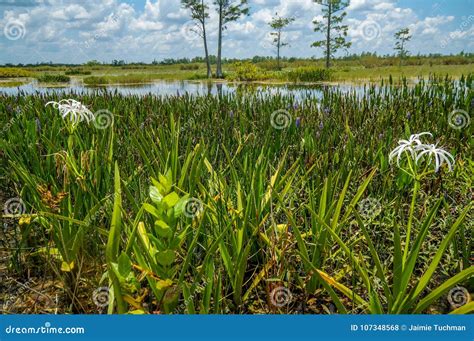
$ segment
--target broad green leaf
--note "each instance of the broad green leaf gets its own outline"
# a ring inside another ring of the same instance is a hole
[[[126,253],[122,252],[119,258],[118,259],[118,271],[121,276],[125,278],[131,273],[132,269],[132,264],[130,259]]]
[[[150,186],[149,193],[150,197],[152,201],[158,204],[160,204],[163,199],[163,197],[158,188],[154,186]]]
[[[160,220],[156,220],[154,226],[155,226],[155,230],[156,232],[159,236],[167,238],[171,236],[172,235],[172,231],[169,225],[167,225],[164,221]]]
[[[180,217],[185,210],[186,205],[188,202],[189,195],[184,195],[186,196],[181,197],[178,202],[174,205],[174,217],[176,218]]]
[[[168,209],[173,207],[179,200],[180,199],[178,194],[174,192],[173,192],[164,197],[162,202],[165,206],[165,209]]]
[[[143,207],[148,213],[152,214],[155,218],[160,218],[160,213],[158,209],[154,206],[147,203],[145,203],[144,205],[143,203]]]
[[[168,266],[172,264],[173,263],[175,259],[175,255],[174,251],[170,250],[167,250],[163,251],[157,251],[156,254],[156,258],[158,262],[159,263],[164,266]]]

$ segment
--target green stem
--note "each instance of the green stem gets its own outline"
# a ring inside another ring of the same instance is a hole
[[[405,263],[408,253],[410,243],[411,231],[412,224],[415,206],[417,195],[420,188],[420,183],[418,179],[414,179],[414,183],[413,194],[410,209],[407,227],[407,232],[406,236],[405,247],[403,257],[403,262],[401,263],[405,264]]]

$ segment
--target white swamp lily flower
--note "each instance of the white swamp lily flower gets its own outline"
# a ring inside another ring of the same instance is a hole
[[[433,144],[427,145],[422,144],[416,147],[417,154],[416,159],[416,163],[425,156],[428,157],[428,163],[431,164],[433,157],[435,161],[435,172],[438,172],[443,163],[447,164],[450,171],[452,171],[452,167],[454,163],[454,157],[450,153],[445,150],[441,148],[437,148],[437,146]]]
[[[424,135],[428,135],[432,136],[432,134],[428,132],[421,132],[423,133],[415,134],[411,135],[408,140],[402,139],[398,141],[398,145],[389,155],[389,161],[391,162],[395,155],[397,160],[397,165],[400,166],[399,162],[402,156],[405,151],[410,153],[413,159],[417,158],[416,157],[416,148],[423,144],[419,138]]]
[[[80,122],[85,121],[89,124],[90,122],[95,120],[94,114],[86,107],[81,103],[75,100],[71,99],[66,99],[58,102],[52,101],[48,102],[45,106],[52,104],[55,109],[58,109],[63,119],[69,116],[69,118],[73,125],[75,125]]]

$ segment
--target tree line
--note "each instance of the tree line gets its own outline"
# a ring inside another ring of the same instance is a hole
[[[330,68],[332,60],[340,49],[349,49],[352,43],[347,40],[348,26],[343,24],[344,19],[348,13],[344,11],[349,5],[349,0],[312,0],[322,7],[323,19],[313,21],[315,31],[323,34],[324,38],[314,42],[311,46],[317,48],[322,48],[325,58],[325,62],[326,68]],[[222,51],[223,33],[227,28],[227,24],[236,21],[241,17],[249,15],[250,11],[247,0],[232,1],[230,0],[213,0],[214,9],[218,15],[218,37],[217,56],[215,61],[216,67],[216,78],[223,78],[222,63]],[[202,37],[205,55],[204,59],[207,66],[207,77],[211,79],[212,75],[211,65],[213,64],[209,50],[207,25],[210,18],[210,9],[207,1],[203,0],[181,0],[182,7],[189,10],[191,19],[196,22],[197,32]],[[277,60],[277,68],[281,70],[281,49],[290,44],[283,40],[282,34],[284,29],[292,23],[296,19],[293,17],[280,17],[277,12],[268,24],[274,31],[270,33],[273,38],[272,43],[276,48]],[[400,59],[400,66],[402,61],[408,54],[406,44],[411,38],[408,28],[403,28],[395,34],[396,43],[395,48]]]

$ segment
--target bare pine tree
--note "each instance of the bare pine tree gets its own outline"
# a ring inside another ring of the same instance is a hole
[[[409,41],[411,38],[410,32],[408,28],[403,28],[396,32],[394,36],[396,40],[395,46],[395,50],[399,52],[398,53],[400,60],[399,64],[401,67],[402,63],[404,57],[405,58],[409,53],[406,48],[406,47],[405,43]]]
[[[218,45],[217,64],[217,68],[216,75],[219,79],[223,77],[222,66],[222,32],[226,29],[226,25],[230,22],[237,21],[241,16],[249,14],[249,9],[247,6],[247,0],[241,0],[235,3],[229,0],[215,0],[214,3],[216,7],[219,18],[218,33]]]
[[[212,77],[212,73],[209,55],[208,49],[206,27],[206,22],[209,17],[208,7],[204,0],[181,0],[182,6],[186,9],[190,10],[191,14],[191,18],[196,22],[198,30],[196,31],[202,36],[204,45],[205,55],[205,59],[207,67],[207,77],[210,78]]]
[[[290,45],[282,40],[282,32],[284,28],[285,28],[296,19],[292,17],[286,18],[278,16],[278,13],[276,13],[276,16],[272,18],[272,20],[269,24],[271,28],[276,31],[270,33],[273,37],[272,43],[276,46],[277,50],[277,66],[278,70],[281,70],[280,61],[280,56],[281,48],[285,46]]]
[[[344,48],[348,49],[351,45],[351,42],[346,42],[348,27],[347,25],[342,25],[343,20],[348,13],[342,11],[349,5],[349,1],[337,0],[312,0],[315,2],[322,6],[323,6],[323,21],[313,21],[315,26],[314,31],[324,33],[325,35],[325,39],[312,43],[312,47],[323,47],[326,60],[326,68],[329,68],[331,64],[331,60],[339,49]]]

